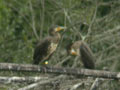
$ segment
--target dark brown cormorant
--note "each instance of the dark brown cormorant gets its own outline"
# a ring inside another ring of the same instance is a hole
[[[95,62],[94,64],[95,58],[91,50],[84,41],[80,40],[82,41],[77,41],[73,43],[70,43],[67,47],[67,52],[72,55],[79,56],[80,56],[80,57],[85,68],[92,69],[96,68],[95,67]]]
[[[51,35],[47,37],[43,40],[39,42],[34,51],[33,60],[33,64],[34,64],[38,65],[39,63],[40,62],[46,64],[48,64],[48,61],[45,60],[48,60],[50,58],[56,49],[58,45],[59,41],[61,37],[61,34],[60,36],[59,31],[63,30],[66,28],[64,27],[58,26],[54,26],[50,28],[49,31],[49,35]]]

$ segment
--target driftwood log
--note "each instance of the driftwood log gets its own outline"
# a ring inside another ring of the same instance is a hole
[[[54,67],[45,67],[36,65],[24,64],[20,64],[6,63],[0,63],[0,70],[3,71],[19,71],[34,72],[46,73],[51,74],[64,74],[71,75],[80,76],[84,76],[88,77],[86,76],[93,77],[103,78],[116,79],[120,79],[120,72],[114,72],[99,70],[91,70],[87,69],[75,68],[77,69],[69,68],[64,68],[60,67],[62,68]]]

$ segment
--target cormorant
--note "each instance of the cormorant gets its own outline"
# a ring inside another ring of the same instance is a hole
[[[85,68],[92,69],[96,68],[95,67],[95,62],[94,64],[95,58],[91,50],[84,41],[80,40],[73,43],[70,43],[67,47],[67,52],[72,55],[79,56],[80,56],[80,57]]]
[[[48,61],[45,60],[48,60],[50,58],[55,51],[58,45],[59,41],[61,37],[61,34],[60,36],[59,31],[66,29],[64,28],[66,27],[58,26],[54,26],[50,28],[49,31],[49,36],[44,39],[43,40],[39,42],[34,51],[33,60],[33,64],[34,64],[38,65],[39,63],[40,62],[46,64],[48,64]]]

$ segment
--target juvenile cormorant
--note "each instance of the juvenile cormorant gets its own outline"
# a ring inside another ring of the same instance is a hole
[[[33,60],[33,64],[34,64],[38,65],[39,63],[40,62],[46,64],[48,64],[48,61],[45,60],[48,60],[50,58],[56,49],[58,45],[59,41],[61,37],[61,34],[60,36],[59,31],[66,29],[64,28],[66,27],[58,26],[54,26],[50,28],[49,31],[49,35],[51,36],[46,37],[46,38],[39,42],[34,51]]]
[[[73,43],[70,43],[67,48],[67,52],[72,55],[79,56],[80,56],[80,57],[85,68],[92,69],[96,68],[95,67],[95,62],[94,64],[95,58],[91,50],[84,41],[80,40],[81,41],[77,41]]]

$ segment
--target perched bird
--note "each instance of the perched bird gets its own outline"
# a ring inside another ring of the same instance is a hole
[[[80,57],[85,68],[92,69],[96,68],[95,67],[95,63],[94,62],[95,58],[91,50],[84,41],[80,40],[82,41],[77,41],[73,43],[70,43],[67,47],[67,52],[72,55],[79,56],[80,56]]]
[[[59,31],[66,29],[64,28],[66,27],[58,26],[54,26],[50,28],[49,31],[49,36],[44,39],[43,40],[39,42],[34,51],[33,60],[33,64],[34,64],[38,65],[39,63],[40,62],[46,64],[48,64],[48,61],[45,60],[48,60],[50,58],[55,51],[58,45],[59,41],[61,37],[61,34],[60,36]]]

